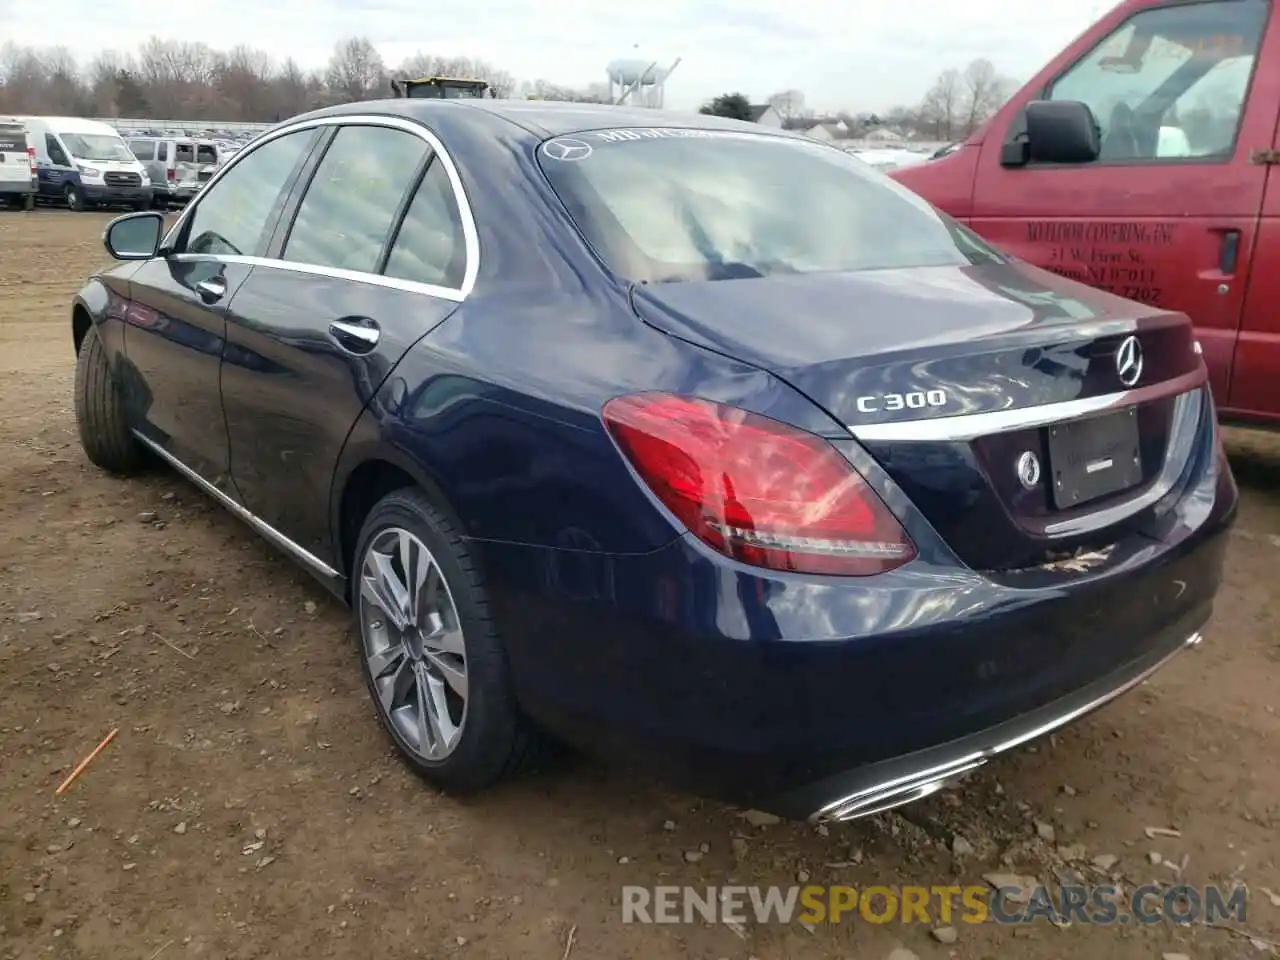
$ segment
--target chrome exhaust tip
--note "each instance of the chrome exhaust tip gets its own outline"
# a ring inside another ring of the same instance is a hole
[[[810,818],[812,822],[844,822],[878,814],[922,799],[958,782],[971,772],[987,762],[983,757],[972,757],[960,761],[863,790],[835,801],[822,808]]]

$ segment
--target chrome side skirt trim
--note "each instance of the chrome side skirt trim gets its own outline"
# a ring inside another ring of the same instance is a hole
[[[1109,703],[1148,679],[1184,649],[1197,645],[1202,641],[1202,636],[1197,630],[1176,649],[1116,687],[1031,729],[987,747],[971,751],[951,760],[865,788],[827,804],[809,817],[811,822],[851,820],[886,811],[922,798],[940,790],[963,775],[984,765],[992,758],[1045,735]]]
[[[986,435],[1039,427],[1186,392],[1204,384],[1207,378],[1206,369],[1202,366],[1197,370],[1170,380],[1140,388],[1087,398],[990,412],[877,424],[847,425],[847,429],[860,441],[888,442],[935,441],[968,441]]]
[[[295,557],[325,579],[338,582],[344,579],[339,572],[271,526],[231,498],[151,439],[134,429],[134,436],[150,450],[202,490],[211,496],[232,513],[252,527],[257,532],[274,545]]]

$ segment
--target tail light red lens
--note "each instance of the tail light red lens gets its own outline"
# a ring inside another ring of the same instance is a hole
[[[36,149],[32,146],[28,146],[27,152],[31,174],[32,176],[36,176],[38,172]]]
[[[898,520],[844,457],[822,438],[748,411],[704,400],[654,393],[618,397],[606,404],[602,417],[629,461],[662,503],[699,538],[720,552],[743,562],[776,570],[862,577],[882,573],[907,563],[916,555],[915,547]]]

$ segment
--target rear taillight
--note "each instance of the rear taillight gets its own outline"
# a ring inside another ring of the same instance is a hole
[[[778,570],[822,574],[864,576],[882,573],[911,561],[917,551],[904,529],[868,484],[830,444],[816,436],[748,411],[704,400],[656,393],[618,397],[605,404],[603,420],[629,461],[660,501],[699,538],[719,551],[742,562]]]
[[[176,177],[176,171],[170,167],[166,172],[166,177],[168,181],[173,181]]]
[[[38,172],[36,152],[34,146],[28,146],[27,152],[31,174],[34,178]]]

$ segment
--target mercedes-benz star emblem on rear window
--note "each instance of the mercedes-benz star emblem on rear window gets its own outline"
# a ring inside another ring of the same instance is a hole
[[[542,149],[545,155],[552,159],[563,161],[576,161],[585,159],[591,155],[592,151],[591,145],[581,140],[572,138],[557,138],[544,143]]]
[[[1120,345],[1115,354],[1115,362],[1117,373],[1122,384],[1127,387],[1131,387],[1136,384],[1141,377],[1144,363],[1141,346],[1136,336],[1129,336]]]
[[[1032,451],[1025,451],[1018,457],[1015,467],[1018,478],[1022,486],[1028,490],[1034,489],[1040,481],[1041,473],[1041,467],[1038,457]]]

